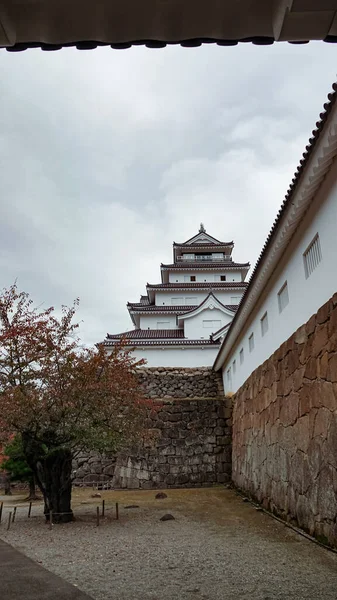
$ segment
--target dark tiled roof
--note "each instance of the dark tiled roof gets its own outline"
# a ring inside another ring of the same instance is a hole
[[[140,299],[140,303],[138,304],[143,305],[147,305],[149,304],[149,300],[147,295],[141,295]]]
[[[323,106],[324,110],[319,115],[320,119],[316,123],[316,128],[312,131],[312,135],[309,139],[298,165],[293,178],[280,208],[257,261],[245,291],[238,310],[231,324],[232,329],[239,316],[245,303],[245,298],[253,287],[260,268],[261,263],[271,244],[277,231],[284,213],[292,201],[292,198],[296,190],[302,174],[307,165],[319,139],[321,133],[332,109],[336,102],[337,94],[337,81],[332,86],[333,91],[328,94],[328,101]]]
[[[149,329],[144,330],[142,329],[137,329],[129,331],[118,334],[108,334],[106,339],[119,339],[123,338],[130,339],[173,339],[184,338],[184,331],[181,329],[159,330]]]
[[[195,305],[187,306],[188,305],[181,306],[151,305],[147,306],[145,305],[128,303],[129,310],[140,312],[186,312],[191,309],[196,307]]]
[[[229,261],[213,261],[209,262],[205,261],[192,261],[185,260],[179,263],[167,264],[161,264],[161,268],[166,269],[184,269],[188,268],[199,269],[206,268],[219,269],[244,268],[249,268],[251,263],[237,263]]]
[[[335,2],[327,2],[273,2],[266,0],[242,0],[235,2],[195,0],[191,2],[150,1],[144,2],[136,1],[108,0],[96,2],[85,0],[80,2],[73,0],[54,2],[47,0],[21,1],[3,0],[1,13],[2,19],[1,43],[11,52],[39,47],[45,50],[57,50],[71,46],[87,50],[102,46],[110,46],[117,49],[129,48],[134,45],[145,45],[150,48],[162,48],[169,44],[193,47],[213,43],[223,46],[234,46],[241,42],[262,45],[274,44],[275,38],[275,22],[280,39],[292,40],[296,43],[306,43],[310,38],[319,36],[329,42],[336,41],[336,28],[334,24]],[[319,19],[322,14],[327,16],[321,23]],[[317,29],[311,24],[319,22]]]
[[[215,239],[216,243],[209,242],[201,243],[196,243],[198,242],[191,244],[187,242],[181,243],[179,243],[173,242],[173,247],[186,247],[190,249],[195,248],[201,248],[201,249],[210,247],[214,249],[215,247],[219,250],[219,247],[229,247],[234,246],[234,245],[233,241],[229,242],[223,242],[216,240]]]
[[[251,43],[255,45],[271,45],[275,43],[274,37],[268,36],[252,36],[252,37],[236,39],[227,39],[207,38],[201,37],[177,41],[164,42],[161,40],[152,39],[148,40],[144,39],[140,39],[118,43],[106,43],[96,40],[80,40],[61,44],[45,43],[38,41],[20,42],[4,48],[9,52],[19,52],[31,49],[39,48],[44,51],[52,51],[61,50],[62,48],[75,47],[79,50],[92,50],[103,46],[107,46],[113,49],[122,50],[131,48],[133,46],[145,46],[152,49],[158,49],[173,45],[179,45],[183,47],[198,47],[204,44],[215,44],[219,46],[235,46],[242,43]],[[333,35],[329,35],[322,41],[330,43],[337,43],[337,36]],[[302,40],[300,41],[289,41],[290,44],[307,44],[311,40]]]
[[[191,245],[192,240],[199,237],[201,235],[205,235],[207,239],[208,238],[209,238],[206,243],[206,241],[201,243],[200,245],[207,244],[214,242],[217,244],[226,245],[227,245],[227,242],[223,242],[217,239],[213,236],[206,232],[206,231],[203,227],[199,229],[198,233],[194,234],[191,238],[182,243],[178,243],[174,242],[173,244],[174,246],[178,246]],[[199,245],[198,242],[197,245]],[[231,244],[233,243],[232,241]]]
[[[211,346],[219,348],[221,343],[217,340],[213,340],[212,338],[203,340],[203,339],[192,340],[192,339],[178,339],[165,339],[161,340],[157,339],[136,339],[127,344],[132,347],[142,346],[184,346],[188,346],[192,347],[197,346]],[[121,340],[117,339],[108,339],[103,342],[103,346],[113,346]]]
[[[128,308],[132,311],[141,313],[148,312],[158,312],[163,313],[167,312],[176,313],[186,313],[190,311],[195,310],[199,305],[170,306],[162,305],[163,306],[158,305],[158,306],[154,305],[144,306],[144,305],[128,303]],[[228,310],[233,311],[231,312],[236,312],[238,305],[224,305],[218,300],[222,306]]]
[[[152,289],[199,289],[210,289],[214,288],[219,289],[240,288],[244,288],[249,284],[246,282],[227,282],[199,282],[177,283],[167,283],[151,284],[147,284],[147,288]]]

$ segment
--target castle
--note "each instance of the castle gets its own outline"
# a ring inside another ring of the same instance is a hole
[[[234,262],[232,256],[234,243],[221,241],[208,234],[202,223],[198,233],[183,243],[173,243],[173,262],[169,264],[161,264],[161,283],[146,285],[146,295],[142,295],[137,303],[128,302],[127,307],[134,326],[133,330],[115,334],[108,334],[103,344],[108,350],[124,338],[128,347],[133,348],[135,358],[145,358],[148,366],[188,367],[209,366],[213,364],[223,339],[236,312],[247,285],[245,280],[250,264]]]

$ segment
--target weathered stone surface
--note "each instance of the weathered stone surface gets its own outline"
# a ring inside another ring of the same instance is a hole
[[[233,413],[232,476],[235,484],[278,515],[298,525],[319,539],[337,547],[337,528],[336,524],[337,506],[337,294],[330,300],[262,365],[251,375],[234,397]],[[273,370],[276,374],[274,381],[268,378],[266,374]]]
[[[75,465],[77,483],[83,483],[83,478],[89,474],[93,483],[102,478],[114,487],[151,489],[155,488],[206,485],[229,480],[231,471],[231,429],[232,399],[224,398],[221,377],[208,368],[192,369],[141,369],[138,374],[145,394],[154,398],[154,403],[159,405],[157,412],[150,411],[145,426],[153,435],[133,450],[114,457],[101,457],[96,454],[82,458],[81,466]]]

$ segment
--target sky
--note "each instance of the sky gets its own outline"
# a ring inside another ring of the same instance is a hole
[[[0,274],[1,288],[10,286],[16,279],[19,288],[27,291],[38,305],[59,307],[80,297],[81,339],[88,345],[101,341],[108,333],[119,333],[133,328],[126,306],[126,301],[137,302],[147,283],[160,282],[160,263],[172,262],[172,241],[182,242],[196,234],[202,221],[210,235],[225,241],[234,240],[233,258],[237,261],[255,263],[274,220],[336,75],[336,47],[320,41],[304,45],[280,43],[269,46],[239,45],[235,47],[204,46],[197,48],[168,47],[161,49],[133,48],[121,51],[104,48],[88,51],[69,48],[52,53],[35,49],[20,53],[0,52]]]

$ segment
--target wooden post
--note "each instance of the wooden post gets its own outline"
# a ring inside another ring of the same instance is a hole
[[[2,518],[3,506],[3,502],[1,502],[0,505],[0,525],[1,523]]]
[[[117,501],[116,503],[116,520],[120,519],[119,518],[119,506]]]
[[[50,510],[49,515],[49,529],[52,530],[53,523],[52,516],[52,510]]]
[[[100,522],[100,514],[99,507],[97,507],[96,510],[96,523],[97,527],[99,526]]]
[[[30,518],[31,514],[32,504],[31,500],[29,504],[28,514],[28,518]]]
[[[13,524],[15,521],[16,514],[17,508],[15,505],[13,513],[12,522]]]
[[[105,516],[105,501],[103,498],[102,503],[102,518],[106,517]]]
[[[7,532],[10,528],[12,516],[12,512],[10,512],[9,515],[8,519]]]

